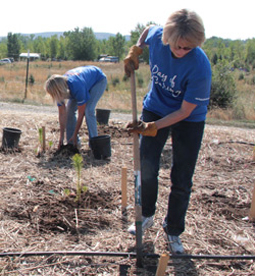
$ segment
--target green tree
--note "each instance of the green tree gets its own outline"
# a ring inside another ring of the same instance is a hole
[[[131,36],[129,46],[135,45],[137,42],[141,34],[145,28],[145,26],[141,24],[138,23],[137,26],[136,26],[134,31],[131,31]]]
[[[80,31],[77,27],[74,31],[70,31],[63,34],[68,38],[67,43],[67,50],[69,58],[76,60],[87,60],[87,61],[96,59],[97,55],[96,48],[97,45],[96,38],[91,28],[84,28]]]
[[[137,42],[140,36],[146,27],[150,25],[156,25],[156,24],[152,22],[148,22],[145,26],[141,24],[137,24],[137,25],[134,31],[131,31],[131,37],[130,41],[129,46],[135,45]],[[148,47],[144,47],[142,55],[141,54],[141,59],[147,63],[148,65],[149,63],[149,51]]]
[[[124,53],[125,37],[123,36],[119,33],[117,33],[115,37],[110,37],[109,40],[109,52],[107,52],[111,55],[119,57],[120,60],[122,58]]]
[[[40,35],[39,37],[38,37],[33,41],[33,45],[34,51],[35,52],[40,54],[42,59],[44,59],[48,58],[47,54],[46,39],[41,37]]]
[[[109,52],[109,44],[108,40],[104,39],[102,40],[97,41],[97,51],[99,55],[106,54],[110,53]],[[98,57],[99,59],[99,56]]]
[[[235,82],[230,70],[227,62],[223,61],[214,66],[212,72],[212,79],[211,92],[209,108],[220,107],[220,108],[224,108],[231,107],[236,93],[236,87]]]
[[[237,40],[230,43],[231,53],[232,51],[231,60],[230,60],[232,63],[234,68],[246,67],[245,66],[245,44],[241,40]]]
[[[7,40],[5,39],[3,39],[0,44],[0,58],[2,58],[6,57],[8,52],[7,49]]]
[[[246,58],[245,60],[248,64],[253,65],[253,64],[255,60],[255,39],[250,39],[247,41],[246,50]]]
[[[66,60],[68,58],[66,50],[66,39],[62,36],[61,36],[59,41],[59,45],[58,58]]]
[[[7,52],[8,57],[12,57],[16,60],[18,60],[20,52],[20,45],[19,43],[17,34],[8,33],[7,38]]]
[[[57,35],[53,35],[55,36],[51,36],[49,39],[49,43],[50,55],[49,55],[51,59],[57,58],[57,55],[59,47],[59,41]]]

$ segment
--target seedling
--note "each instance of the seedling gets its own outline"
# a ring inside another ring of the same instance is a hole
[[[53,141],[49,141],[48,144],[50,149],[53,145]]]
[[[44,141],[44,131],[46,131],[42,128],[40,128],[38,129],[39,139],[39,144],[37,148],[37,156],[41,156],[42,152],[45,150]]]
[[[64,189],[64,194],[67,196],[69,196],[71,193],[69,189]]]
[[[39,133],[39,141],[41,148],[43,145],[43,129],[41,128],[40,127],[38,131]]]
[[[81,182],[81,172],[83,161],[83,159],[81,155],[77,153],[72,157],[73,164],[75,169],[77,173],[77,193],[75,201],[79,201],[81,196],[81,193],[87,191],[87,187],[85,186],[82,187]]]

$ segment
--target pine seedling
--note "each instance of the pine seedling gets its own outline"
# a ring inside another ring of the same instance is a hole
[[[38,131],[39,133],[39,142],[42,149],[43,146],[43,129],[41,128],[40,127]]]
[[[79,201],[81,196],[81,192],[84,191],[84,193],[87,189],[87,187],[84,187],[84,189],[81,185],[81,172],[83,161],[83,159],[81,155],[77,153],[72,157],[73,164],[75,169],[77,173],[77,190],[76,201]]]
[[[53,145],[53,141],[49,141],[48,144],[50,149]]]
[[[37,153],[38,158],[40,155],[41,157],[43,145],[43,129],[41,128],[38,129],[39,139],[39,146],[38,146],[36,151]]]

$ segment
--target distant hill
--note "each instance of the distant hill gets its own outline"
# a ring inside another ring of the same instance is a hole
[[[56,35],[59,37],[63,35],[64,32],[44,32],[40,33],[34,33],[35,38],[40,36],[43,37],[50,37]],[[109,33],[94,33],[96,37],[96,39],[101,40],[105,39],[108,40],[110,36],[111,37],[116,35],[115,34]],[[126,35],[124,36],[127,42],[128,41],[130,40],[130,35]],[[29,36],[32,34],[25,34],[21,33],[22,36]],[[2,40],[2,38],[7,38],[5,37],[0,37],[0,40]]]

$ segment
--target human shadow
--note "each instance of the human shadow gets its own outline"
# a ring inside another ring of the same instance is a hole
[[[160,256],[157,254],[155,254],[155,250],[153,242],[147,241],[143,243],[142,251],[143,251],[142,267],[136,267],[134,271],[135,275],[156,275],[159,263]],[[175,255],[169,254],[169,260],[167,266],[171,271],[171,275],[178,276],[198,276],[199,274],[195,265],[195,264],[189,256],[190,255]],[[136,252],[136,248],[134,244],[134,246],[129,247],[128,252]],[[123,272],[128,271],[129,267],[125,267],[120,269],[124,269],[123,270],[121,275],[130,275]],[[167,245],[165,251],[169,253]]]
[[[55,151],[48,152],[44,154],[39,157],[38,156],[39,160],[38,166],[45,168],[43,169],[64,168],[62,167],[69,169],[73,167],[73,159],[72,161],[73,156],[77,153],[81,155],[83,160],[83,168],[95,167],[99,167],[103,166],[108,163],[111,162],[111,158],[99,159],[95,159],[93,154],[91,150],[82,150],[78,151],[74,150],[70,149],[72,150],[57,151],[59,150]]]
[[[172,261],[171,265],[173,266],[174,274],[172,275],[179,276],[198,276],[199,274],[196,268],[194,263],[191,259],[187,258],[177,258],[175,259],[170,257],[170,258]]]
[[[142,264],[138,266],[138,264],[134,269],[133,267],[132,275],[139,275],[153,276],[156,274],[157,268],[158,259],[156,254],[155,253],[155,249],[154,245],[152,241],[147,241],[143,243],[142,248],[142,252],[143,256],[142,260]],[[131,245],[128,249],[129,252],[136,252],[136,247],[134,244],[132,247]],[[126,275],[130,275],[132,274],[122,274],[123,276]]]

